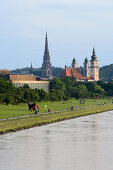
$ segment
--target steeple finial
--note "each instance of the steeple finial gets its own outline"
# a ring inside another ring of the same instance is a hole
[[[31,70],[33,68],[32,65],[32,61],[31,64]]]
[[[97,60],[97,56],[96,55],[94,46],[93,45],[93,50],[91,58],[91,61],[93,61]]]
[[[85,62],[86,63],[88,63],[88,59],[86,55]]]
[[[93,44],[93,55],[95,55],[95,49]]]
[[[48,53],[49,52],[48,47],[48,40],[47,36],[47,32],[46,30],[46,34],[45,43],[45,53]]]

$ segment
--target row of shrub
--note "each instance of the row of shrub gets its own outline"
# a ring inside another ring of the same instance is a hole
[[[4,79],[0,78],[0,103],[4,103],[9,104],[9,103],[14,104],[22,103],[26,103],[30,101],[33,102],[41,101],[45,101],[49,100],[52,101],[65,100],[71,98],[81,99],[88,98],[102,98],[108,96],[113,96],[113,81],[106,83],[102,81],[94,82],[79,82],[73,77],[67,77],[62,79],[56,78],[54,78],[50,81],[49,86],[49,92],[46,92],[42,89],[32,89],[26,84],[22,87],[16,88],[11,81],[7,81]]]
[[[110,80],[112,81],[105,83],[107,82],[102,81],[92,82],[84,82],[76,81],[76,80],[73,76],[72,78],[70,77],[65,77],[67,78],[63,78],[61,79],[55,78],[50,81],[50,89],[58,90],[63,92],[64,94],[64,96],[72,98],[76,98],[77,99],[82,98],[80,99],[87,98],[98,98],[109,97],[107,96],[112,97],[113,95],[113,80]]]
[[[16,88],[11,81],[6,81],[6,80],[1,78],[0,81],[0,103],[4,103],[9,104],[9,103],[14,104],[22,103],[26,103],[30,101],[33,102],[41,101],[45,101],[49,100],[51,101],[62,100],[66,97],[64,97],[64,93],[62,91],[56,90],[50,90],[50,92],[49,93],[44,91],[43,89],[32,89],[26,84],[22,87]]]

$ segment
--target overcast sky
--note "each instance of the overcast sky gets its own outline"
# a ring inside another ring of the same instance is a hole
[[[99,66],[113,64],[113,0],[0,0],[0,69],[14,69],[18,68],[29,67],[32,61],[33,67],[41,67],[42,63],[43,56],[45,43],[45,34],[47,29],[48,34],[49,50],[50,52],[51,62],[53,66],[64,67],[65,64],[69,66],[71,63],[74,56],[77,61],[79,66],[83,65],[84,59],[87,55],[90,60],[92,53],[93,44],[95,46],[96,54],[98,58],[99,62]]]

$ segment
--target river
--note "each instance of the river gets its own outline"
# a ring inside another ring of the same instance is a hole
[[[26,130],[21,131],[0,136],[0,170],[113,170],[113,111],[110,111],[96,115],[92,115],[74,119],[52,124],[40,127],[37,127]]]

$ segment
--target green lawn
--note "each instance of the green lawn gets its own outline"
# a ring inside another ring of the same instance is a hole
[[[59,110],[68,109],[72,107],[72,105],[75,109],[76,105],[82,107],[86,106],[90,106],[99,104],[104,103],[111,103],[112,101],[112,99],[97,99],[99,100],[93,99],[87,99],[85,100],[85,104],[80,104],[80,101],[78,100],[73,99],[71,100],[65,101],[61,101],[49,102],[51,101],[43,102],[37,102],[38,106],[39,104],[40,109],[40,113],[46,112],[45,111],[45,103],[47,106],[47,110],[50,109],[51,111],[55,111]],[[28,108],[27,104],[11,105],[9,103],[8,107],[7,105],[0,105],[0,119],[14,117],[25,115],[33,114],[34,112],[34,111],[32,112],[28,110]]]

